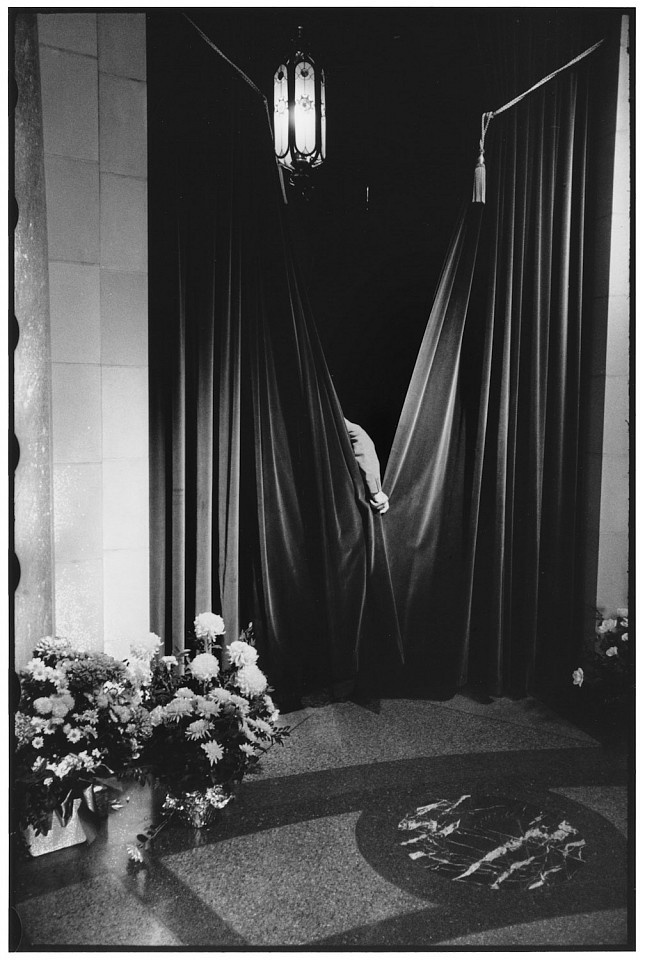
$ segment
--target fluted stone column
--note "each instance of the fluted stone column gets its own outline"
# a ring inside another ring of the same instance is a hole
[[[14,236],[15,271],[14,282],[15,345],[14,358],[14,430],[15,434],[14,549],[17,558],[15,595],[15,663],[18,668],[28,660],[33,646],[39,638],[52,633],[54,604],[53,563],[51,433],[51,382],[47,232],[41,99],[36,15],[26,12],[15,15],[15,194],[17,219]]]

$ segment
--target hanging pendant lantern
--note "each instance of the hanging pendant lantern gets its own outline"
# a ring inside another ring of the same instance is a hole
[[[302,27],[299,27],[294,53],[279,65],[274,75],[274,146],[278,162],[294,176],[301,176],[322,163],[326,154],[325,72],[317,65],[306,49],[302,35]]]

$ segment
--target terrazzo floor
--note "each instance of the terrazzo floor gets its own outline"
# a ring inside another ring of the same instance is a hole
[[[199,831],[172,824],[158,835],[140,866],[128,861],[126,845],[151,822],[155,800],[147,788],[131,783],[94,842],[15,862],[12,871],[14,922],[19,950],[114,948],[256,950],[285,947],[298,950],[586,948],[633,950],[632,842],[628,834],[628,761],[534,701],[497,700],[485,706],[459,694],[446,703],[416,700],[348,701],[308,707],[284,716],[292,731],[284,746],[273,748],[212,827]],[[510,801],[512,809],[540,810],[552,827],[567,822],[584,841],[583,860],[561,881],[534,887],[472,883],[424,866],[424,857],[411,857],[399,824],[413,812],[442,799],[466,796]]]

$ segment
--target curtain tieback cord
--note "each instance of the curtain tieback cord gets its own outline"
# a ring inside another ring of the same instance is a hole
[[[485,137],[490,123],[492,119],[518,103],[535,90],[548,82],[563,71],[571,67],[597,49],[605,41],[601,40],[564,65],[543,78],[528,89],[498,109],[482,114],[481,125],[481,136],[479,144],[479,155],[474,174],[473,192],[472,203],[486,203],[486,172],[484,154]]]
[[[257,93],[264,103],[271,139],[273,141],[273,130],[267,98],[252,80],[232,61],[210,39],[194,22],[187,14],[183,13],[185,18],[202,38],[225,62],[231,66],[250,87]],[[287,199],[283,178],[282,169],[276,159],[276,166],[278,171],[283,200],[286,205]]]

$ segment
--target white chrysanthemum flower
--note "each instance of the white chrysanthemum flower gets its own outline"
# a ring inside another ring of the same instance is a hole
[[[227,650],[231,663],[238,667],[242,667],[246,665],[257,663],[258,657],[258,653],[256,649],[245,641],[237,640],[231,643]]]
[[[92,708],[85,710],[81,713],[75,714],[75,718],[81,722],[90,723],[98,723],[98,710]]]
[[[617,624],[617,619],[605,619],[597,626],[596,631],[599,634],[603,634],[612,631],[616,628]]]
[[[583,683],[584,679],[584,672],[582,668],[578,668],[574,670],[572,675],[573,679],[573,684],[581,687]]]
[[[67,738],[70,743],[75,743],[82,739],[82,735],[81,731],[77,728],[71,728],[66,734]]]
[[[59,693],[67,691],[67,679],[65,670],[58,667],[54,668],[51,668],[51,675],[49,676],[49,680],[54,683],[56,688]]]
[[[36,645],[34,652],[38,655],[55,655],[59,657],[64,657],[73,653],[73,648],[71,642],[65,638],[48,636],[41,639]]]
[[[186,730],[187,737],[192,740],[203,739],[207,734],[209,729],[209,725],[205,719],[198,719],[189,725]]]
[[[160,706],[156,706],[149,714],[150,720],[153,726],[158,726],[163,722],[164,716],[164,708]]]
[[[183,716],[191,714],[193,709],[193,702],[186,698],[177,698],[169,702],[164,708],[165,716],[172,720],[178,720]]]
[[[269,694],[264,694],[263,701],[265,706],[268,712],[273,713],[277,709],[274,702]]]
[[[248,722],[260,735],[264,739],[270,738],[273,734],[273,730],[269,723],[259,718],[255,719],[249,718]]]
[[[196,637],[200,639],[208,639],[213,640],[218,636],[225,634],[225,625],[222,617],[211,612],[205,612],[200,614],[195,618],[194,625]]]
[[[232,701],[234,695],[228,690],[222,687],[217,687],[209,691],[209,698],[214,699],[221,704],[226,704]]]
[[[613,647],[608,648],[606,652],[606,656],[609,657],[613,657],[618,655],[618,648],[615,646],[611,646]]]
[[[150,683],[152,676],[151,668],[148,661],[140,658],[132,658],[128,660],[126,670],[128,677],[134,686],[141,685],[146,685]]]
[[[171,655],[169,656],[163,656],[161,659],[162,661],[169,670],[173,666],[178,664],[177,658]]]
[[[265,692],[268,682],[265,676],[256,664],[248,664],[237,671],[236,683],[244,696],[253,697],[259,696]]]
[[[250,706],[247,700],[242,696],[236,694],[232,694],[229,703],[229,705],[234,707],[240,715],[244,717],[248,715],[250,710]]]
[[[52,713],[52,702],[51,698],[47,697],[42,697],[35,699],[33,705],[36,712],[42,715],[46,715]]]
[[[246,738],[251,742],[256,742],[258,738],[255,733],[248,725],[247,721],[243,720],[240,725],[240,729]]]
[[[25,671],[31,675],[34,680],[41,681],[49,680],[54,672],[53,668],[47,666],[42,659],[37,657],[30,660],[25,667]]]
[[[256,757],[258,754],[258,750],[251,744],[244,743],[240,745],[240,750],[248,756],[251,757]]]
[[[211,765],[222,759],[224,752],[220,744],[215,741],[208,741],[210,742],[200,745],[205,752]]]
[[[158,651],[161,640],[159,636],[151,632],[145,636],[130,642],[130,652],[132,657],[140,658],[144,660],[148,660],[154,656]]]
[[[179,697],[188,699],[192,699],[196,698],[197,694],[188,687],[180,687],[175,692],[175,697]]]
[[[42,736],[37,736],[32,740],[32,744],[33,748],[37,750],[41,749],[44,745],[44,740]]]
[[[130,720],[132,716],[132,712],[128,706],[116,704],[112,708],[112,712],[117,719],[122,723],[126,723]]]
[[[219,672],[219,663],[216,657],[208,653],[200,653],[190,663],[188,667],[194,677],[199,681],[205,682],[218,676]]]
[[[221,711],[221,701],[214,700],[209,697],[197,697],[196,702],[196,710],[206,717],[217,716]]]
[[[74,770],[82,766],[82,763],[76,755],[72,754],[67,754],[58,764],[54,763],[47,763],[47,769],[51,771],[56,778],[62,779]]]
[[[51,698],[52,707],[51,708],[52,715],[55,717],[64,718],[73,708],[75,704],[73,698],[68,694],[64,694],[62,695]]]
[[[87,751],[83,751],[78,754],[78,758],[83,766],[88,770],[92,770],[95,766],[95,761],[91,755]]]

